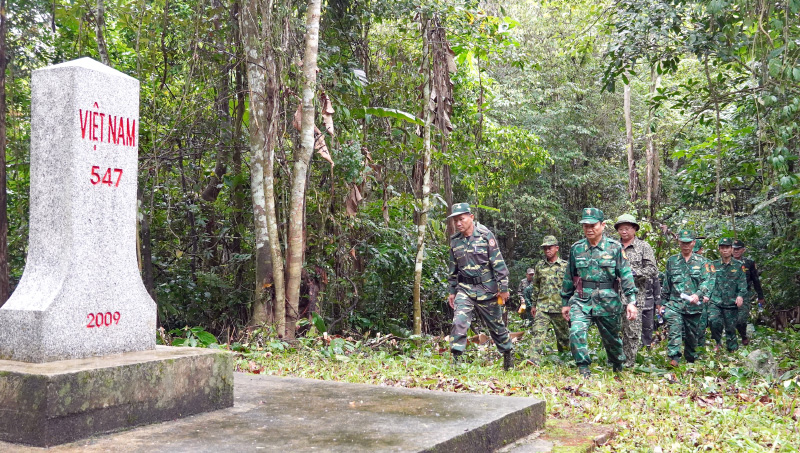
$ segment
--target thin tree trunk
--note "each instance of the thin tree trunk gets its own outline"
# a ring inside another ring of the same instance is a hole
[[[628,189],[630,202],[635,202],[637,198],[638,176],[634,152],[633,139],[633,131],[631,113],[631,93],[629,84],[624,85],[624,117],[626,129],[626,141],[627,157],[629,173],[629,184]]]
[[[246,58],[250,103],[251,193],[253,202],[256,244],[256,282],[254,294],[254,304],[249,325],[258,325],[277,321],[277,334],[283,337],[285,290],[283,272],[283,257],[278,237],[275,210],[273,167],[279,104],[279,73],[271,39],[272,31],[276,26],[273,15],[273,1],[246,0],[243,5],[240,17],[240,26],[244,51]],[[274,289],[275,301],[274,306],[270,295],[270,288]],[[259,29],[259,9],[261,16],[261,29]]]
[[[9,281],[8,245],[7,240],[8,229],[7,202],[6,143],[6,74],[7,60],[6,37],[7,20],[6,13],[6,0],[0,0],[0,306],[2,306],[9,297],[10,288]]]
[[[423,110],[424,114],[423,141],[421,211],[417,217],[417,252],[415,260],[413,295],[413,330],[415,335],[421,335],[421,313],[421,283],[427,218],[430,202],[431,172],[431,125],[432,121],[431,96],[431,81],[429,35],[429,19],[422,14],[421,18],[423,47],[421,71],[424,77],[423,86]]]
[[[715,161],[716,173],[716,181],[715,206],[719,206],[721,191],[721,186],[720,182],[721,176],[721,158],[722,150],[720,120],[720,112],[717,93],[709,72],[708,63],[708,56],[704,62],[705,73],[710,93],[713,98],[715,113],[716,150],[717,152]]]
[[[108,66],[111,66],[107,46],[104,37],[103,29],[105,28],[104,15],[104,5],[103,0],[96,0],[96,12],[95,25],[96,37],[98,48],[98,52],[102,63]]]
[[[658,153],[656,152],[654,139],[652,130],[653,126],[653,111],[651,107],[648,112],[648,118],[646,136],[646,198],[651,218],[655,210],[655,206],[658,180],[659,164]],[[661,77],[657,75],[654,65],[651,69],[651,80],[650,93],[652,97],[655,93]]]
[[[286,338],[293,339],[295,334],[299,303],[301,276],[305,244],[304,237],[305,197],[308,166],[314,151],[315,138],[314,133],[315,129],[314,120],[315,113],[314,100],[316,89],[316,78],[321,0],[309,0],[306,21],[305,52],[303,62],[304,78],[302,96],[301,147],[295,159],[293,170],[288,227],[289,231],[287,245],[287,293]]]

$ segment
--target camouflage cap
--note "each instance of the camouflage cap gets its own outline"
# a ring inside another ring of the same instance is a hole
[[[731,238],[721,238],[719,241],[718,245],[721,246],[732,246],[733,244],[733,239]]]
[[[533,268],[528,268],[526,273],[530,275],[531,274],[535,274],[535,269]]]
[[[466,213],[471,213],[470,207],[468,203],[453,203],[451,210],[451,214],[447,218],[454,217]]]
[[[581,224],[595,224],[604,220],[604,214],[600,209],[596,208],[585,208],[582,212],[582,217],[580,221]]]
[[[693,252],[699,252],[703,247],[703,243],[701,240],[697,239],[695,244],[693,248]]]
[[[681,242],[691,242],[695,240],[695,238],[694,234],[691,230],[687,229],[683,229],[678,232],[678,240]]]
[[[736,249],[740,248],[744,248],[745,246],[744,242],[741,240],[737,239],[733,241],[733,248],[737,248]]]
[[[614,225],[614,229],[618,229],[620,225],[627,223],[632,225],[637,232],[640,228],[640,227],[636,220],[634,216],[629,214],[623,214],[618,217]]]
[[[554,235],[547,235],[549,236],[545,236],[541,245],[541,247],[544,247],[558,245],[558,242]]]

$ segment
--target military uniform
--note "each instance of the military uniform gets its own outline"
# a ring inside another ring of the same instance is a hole
[[[534,283],[532,278],[529,282],[528,277],[524,277],[520,282],[518,286],[518,294],[520,299],[520,303],[519,312],[521,318],[525,323],[526,325],[531,323],[532,319],[530,307],[531,307],[524,295],[525,290]],[[533,269],[529,269],[528,274],[532,274]]]
[[[696,346],[696,337],[703,308],[703,297],[708,296],[708,289],[710,270],[707,261],[702,256],[692,253],[687,261],[680,253],[670,257],[667,261],[664,280],[661,293],[662,304],[665,308],[664,317],[667,323],[668,337],[667,354],[674,361],[681,357],[681,346],[683,345],[685,359],[689,362],[694,362],[697,357],[695,350]],[[679,241],[684,242],[691,242],[694,238],[692,232],[683,229],[679,234]],[[695,304],[681,298],[682,294],[686,296],[697,295],[700,303]]]
[[[531,331],[532,335],[531,356],[534,360],[540,357],[543,351],[543,345],[549,326],[553,329],[556,339],[557,348],[560,353],[569,350],[569,327],[568,323],[561,314],[561,302],[560,291],[567,262],[557,256],[556,261],[551,263],[547,259],[539,261],[534,267],[535,275],[533,282],[525,291],[526,304],[536,309],[533,324]],[[542,246],[558,245],[555,237],[547,236]]]
[[[502,320],[502,307],[498,303],[498,293],[508,292],[508,280],[509,272],[501,254],[494,234],[484,226],[475,221],[472,234],[466,237],[460,232],[450,237],[449,293],[455,296],[455,309],[453,321],[451,350],[458,355],[466,349],[468,330],[476,314],[485,323],[498,350],[505,353],[512,350],[509,333]],[[454,204],[453,215],[470,212],[467,203],[460,203],[462,212],[458,212]]]
[[[722,259],[714,260],[711,264],[713,272],[713,286],[711,286],[709,312],[709,319],[711,326],[712,337],[717,345],[721,345],[723,329],[725,333],[727,351],[734,351],[738,349],[738,341],[736,328],[739,312],[744,306],[737,308],[736,301],[737,296],[744,298],[747,294],[747,281],[746,276],[747,270],[742,262],[731,257],[729,263],[724,263]],[[720,245],[732,245],[730,238],[724,238],[720,240]]]
[[[765,298],[761,284],[758,270],[754,260],[745,257],[740,260],[744,264],[746,271],[746,276],[748,291],[744,299],[743,305],[739,309],[738,317],[736,327],[742,340],[745,345],[748,341],[746,331],[751,309],[752,300],[756,297],[760,301]],[[736,240],[732,243],[734,249],[745,247],[744,243],[740,240]]]
[[[645,302],[642,313],[642,341],[645,346],[651,346],[654,327],[655,309],[655,305],[660,305],[661,295],[661,285],[658,273],[656,274],[645,287]]]
[[[622,341],[620,337],[620,319],[624,310],[619,294],[615,289],[615,280],[620,279],[622,290],[630,303],[635,303],[637,292],[631,270],[620,243],[603,235],[596,246],[592,246],[586,238],[572,244],[561,290],[562,307],[569,307],[570,324],[570,346],[576,362],[582,374],[586,374],[591,363],[587,342],[588,329],[592,323],[596,325],[607,353],[608,360],[616,371],[621,370],[626,359],[622,347]],[[603,221],[603,212],[595,208],[585,208],[581,223],[592,224]],[[576,290],[576,282],[582,286],[582,293]]]

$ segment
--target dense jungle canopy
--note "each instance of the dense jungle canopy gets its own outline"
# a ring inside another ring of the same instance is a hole
[[[800,0],[489,0],[331,0],[320,5],[319,1],[223,0],[0,0],[3,12],[0,47],[3,102],[0,141],[4,144],[7,246],[3,251],[11,292],[23,273],[28,237],[31,74],[35,69],[89,55],[141,81],[139,148],[139,265],[145,284],[158,305],[159,322],[166,330],[195,325],[230,340],[246,326],[267,325],[282,337],[293,338],[311,321],[328,331],[438,334],[447,330],[451,314],[446,304],[448,206],[461,200],[476,206],[477,220],[494,230],[511,271],[512,288],[541,254],[539,243],[549,233],[560,238],[562,257],[580,234],[580,208],[596,206],[612,218],[624,213],[635,214],[662,264],[677,249],[671,233],[685,225],[705,237],[709,256],[714,256],[718,237],[743,238],[760,269],[768,301],[757,321],[781,327],[795,319],[800,300],[800,182],[796,160],[800,154]],[[312,44],[315,19],[319,23],[318,48]]]

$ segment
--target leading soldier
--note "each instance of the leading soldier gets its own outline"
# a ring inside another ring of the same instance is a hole
[[[620,237],[620,241],[631,268],[639,297],[637,299],[637,307],[639,314],[632,320],[622,319],[623,331],[623,348],[626,358],[626,367],[630,368],[634,366],[636,357],[642,343],[642,315],[645,309],[647,286],[658,273],[654,251],[648,243],[636,237],[636,234],[640,228],[634,216],[627,214],[620,215],[614,225]],[[652,315],[649,321],[652,325]]]
[[[712,282],[709,286],[710,290],[709,321],[711,325],[712,338],[715,342],[715,352],[719,351],[721,344],[723,327],[725,332],[727,351],[732,352],[738,349],[738,345],[736,329],[739,312],[743,307],[744,297],[747,293],[746,269],[742,262],[732,258],[732,251],[733,240],[729,238],[722,238],[719,242],[720,259],[711,262],[711,269],[713,273]]]
[[[581,221],[585,238],[574,243],[571,248],[561,290],[562,314],[567,321],[571,320],[570,333],[570,346],[581,375],[587,377],[591,374],[589,367],[591,363],[587,342],[588,329],[592,323],[596,325],[607,353],[607,357],[615,372],[621,371],[626,360],[620,336],[621,316],[624,310],[628,319],[633,319],[637,316],[636,299],[636,289],[630,266],[620,243],[604,236],[604,216],[602,210],[595,208],[584,208]],[[619,294],[614,288],[618,278],[628,302],[624,309]]]
[[[749,345],[749,339],[747,336],[747,326],[749,319],[752,299],[757,295],[757,300],[759,304],[764,304],[765,299],[762,287],[760,282],[759,273],[755,263],[752,259],[744,257],[746,250],[744,242],[738,239],[733,241],[733,257],[743,263],[745,267],[748,290],[747,294],[744,298],[743,305],[739,309],[737,324],[736,326],[744,346]]]
[[[696,242],[694,235],[690,230],[684,229],[677,233],[681,252],[668,258],[661,295],[662,304],[665,308],[664,317],[667,323],[668,344],[667,351],[671,366],[676,367],[681,356],[681,345],[684,350],[683,354],[687,362],[692,363],[696,360],[696,344],[699,324],[703,309],[703,298],[708,297],[710,269],[707,260],[700,255],[692,252]]]
[[[458,363],[466,347],[468,331],[476,313],[488,327],[491,336],[498,349],[503,355],[503,368],[507,370],[513,367],[512,345],[509,337],[509,333],[502,320],[502,307],[498,302],[498,297],[504,301],[509,299],[508,280],[509,272],[501,254],[494,234],[486,227],[474,221],[474,217],[468,203],[457,203],[452,206],[452,214],[447,218],[454,218],[454,223],[458,232],[450,237],[449,301],[450,307],[454,309],[451,350],[454,362]]]

